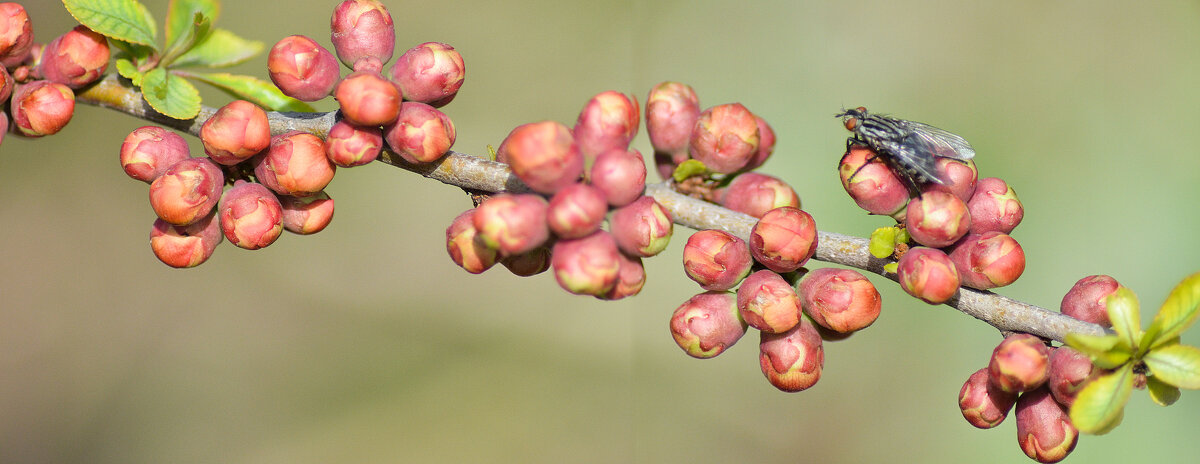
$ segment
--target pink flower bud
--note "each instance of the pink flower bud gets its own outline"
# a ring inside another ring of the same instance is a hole
[[[518,255],[534,249],[547,241],[549,232],[546,220],[547,202],[541,196],[534,194],[521,194],[501,193],[489,198],[479,205],[473,218],[475,227],[478,232],[478,239],[491,248],[499,250],[502,256]]]
[[[189,158],[189,148],[186,141],[179,135],[164,128],[156,126],[143,126],[133,131],[125,138],[120,151],[120,161],[125,173],[134,179],[148,183],[152,182],[174,164],[178,162]]]
[[[644,196],[631,203],[615,210],[610,220],[610,230],[619,248],[626,253],[633,256],[650,257],[662,252],[669,243],[673,230],[672,218],[669,213],[651,197]]]
[[[223,165],[233,165],[243,161],[268,148],[271,142],[270,126],[265,111],[253,103],[243,100],[235,100],[221,108],[202,125],[200,136],[206,152],[213,161]]]
[[[321,231],[331,222],[334,212],[334,201],[323,190],[315,194],[304,197],[296,197],[288,195],[278,195],[282,210],[281,222],[286,231],[301,235],[310,235]]]
[[[741,169],[747,171],[755,169],[763,165],[773,152],[776,140],[775,134],[773,130],[766,120],[756,115],[755,116],[759,132],[760,141],[758,150],[755,155],[746,166]]]
[[[541,193],[552,194],[561,188],[575,183],[583,172],[584,160],[577,147],[570,130],[562,124],[551,121],[525,124],[517,127],[506,137],[497,153],[497,159],[510,165],[514,174],[533,190]]]
[[[476,240],[477,234],[474,224],[473,217],[478,208],[473,208],[462,213],[456,217],[446,231],[446,242],[447,252],[455,263],[472,274],[478,274],[484,272],[496,263],[498,253],[495,249],[487,247],[481,240]]]
[[[639,105],[635,97],[609,90],[596,95],[587,102],[579,115],[573,131],[575,141],[586,160],[590,160],[611,149],[625,150],[637,132],[640,119]]]
[[[295,35],[283,38],[273,46],[268,55],[268,70],[272,81],[284,94],[303,101],[318,101],[330,95],[339,79],[339,65],[333,54],[312,39],[302,35]]]
[[[106,37],[81,25],[49,42],[43,49],[39,70],[45,79],[63,84],[74,89],[78,89],[98,79],[105,72],[110,57],[110,53]]]
[[[1016,405],[1016,423],[1018,443],[1028,457],[1042,463],[1054,463],[1065,459],[1075,448],[1078,438],[1078,431],[1071,422],[1068,415],[1044,387],[1019,396]]]
[[[366,57],[375,57],[382,63],[388,62],[393,54],[395,39],[395,30],[392,18],[386,7],[377,0],[345,0],[335,7],[331,20],[331,39],[338,57],[345,66],[352,68],[359,59]]]
[[[733,179],[728,186],[720,191],[718,200],[721,206],[759,218],[769,211],[781,207],[801,208],[801,199],[791,187],[780,179],[768,175],[752,172],[746,172]]]
[[[336,167],[327,159],[324,142],[314,134],[292,131],[272,138],[269,150],[254,159],[254,172],[258,181],[278,194],[296,196],[308,196],[322,191],[334,177]]]
[[[739,238],[721,230],[710,229],[696,232],[689,237],[683,251],[683,267],[688,276],[706,290],[727,290],[735,286],[747,276],[753,262],[748,248],[744,241]]]
[[[425,103],[435,107],[441,107],[449,103],[455,97],[465,78],[465,65],[461,54],[449,45],[437,42],[426,42],[408,50],[400,57],[390,71],[391,78],[400,89],[405,100]]]
[[[881,297],[874,285],[860,273],[849,269],[821,268],[809,272],[798,282],[797,289],[803,310],[819,326],[841,334],[847,334],[870,326],[879,316],[881,309]]]
[[[590,171],[589,182],[604,193],[610,206],[618,207],[626,205],[641,197],[645,190],[646,172],[646,166],[641,154],[636,150],[628,150],[621,148],[612,148],[596,157]]]
[[[552,250],[551,265],[557,281],[562,288],[573,294],[603,296],[613,289],[617,283],[621,266],[620,256],[615,241],[607,232],[600,230],[584,238],[560,240],[555,243]]]
[[[1071,407],[1077,395],[1086,383],[1098,375],[1099,371],[1095,369],[1089,357],[1067,346],[1063,346],[1052,350],[1048,360],[1050,365],[1047,386],[1057,402],[1067,408]]]
[[[979,180],[974,194],[969,200],[968,205],[972,218],[971,233],[980,233],[993,230],[1008,234],[1023,220],[1023,206],[1014,191],[1003,180],[996,178],[985,178]]]
[[[603,192],[593,186],[581,183],[576,183],[561,189],[550,198],[547,214],[547,220],[550,230],[557,236],[561,238],[579,238],[589,235],[599,229],[608,210],[608,206]]]
[[[839,170],[843,187],[859,207],[872,214],[885,215],[892,215],[902,210],[909,200],[910,194],[906,186],[874,152],[864,147],[855,146],[850,148],[840,161]]]
[[[789,330],[799,323],[801,311],[799,296],[789,283],[778,274],[769,270],[760,270],[749,275],[742,283],[737,291],[737,303],[740,314],[749,326],[768,333],[779,333]]]
[[[1027,392],[1042,386],[1049,377],[1049,349],[1038,337],[1028,334],[1015,334],[1007,337],[994,349],[988,368],[990,382],[1001,390],[1011,393]]]
[[[940,191],[953,194],[964,202],[968,202],[976,190],[978,177],[978,172],[973,160],[960,161],[949,158],[940,158],[936,159],[936,169],[944,184],[932,183],[926,186],[925,191]]]
[[[747,325],[739,316],[734,294],[726,292],[705,292],[692,297],[675,310],[670,321],[670,329],[677,344],[688,355],[696,358],[705,359],[717,356],[735,344],[746,333]]]
[[[212,254],[216,246],[223,240],[219,222],[214,211],[203,218],[191,224],[182,226],[171,225],[160,218],[155,220],[150,235],[150,242],[151,248],[156,257],[165,264],[177,268],[188,268],[196,266],[206,261]]]
[[[812,323],[802,318],[798,324],[789,331],[777,334],[760,331],[760,368],[771,384],[782,391],[791,392],[801,391],[811,387],[819,380],[824,360],[822,339]]]
[[[698,98],[692,87],[681,83],[668,81],[656,85],[651,91],[646,101],[646,130],[652,145],[657,153],[674,154],[686,154],[692,132],[701,113]]]
[[[1060,306],[1061,313],[1083,321],[1099,324],[1105,327],[1112,327],[1108,316],[1106,299],[1120,288],[1120,284],[1112,277],[1105,275],[1094,275],[1080,279],[1064,296]]]
[[[983,368],[972,374],[964,384],[959,395],[959,405],[964,418],[972,425],[981,429],[992,428],[1000,424],[1004,420],[1016,401],[1018,395],[1000,390],[990,384],[987,369]]]
[[[620,266],[616,283],[612,289],[599,298],[606,300],[616,300],[631,296],[638,294],[643,287],[646,281],[646,276],[641,257],[631,257],[622,253],[619,253]]]
[[[70,88],[62,84],[48,81],[34,81],[27,84],[17,86],[13,94],[11,103],[12,121],[22,136],[37,137],[55,134],[68,124],[72,118],[75,104],[74,93]]]
[[[384,136],[389,146],[404,159],[412,163],[425,163],[437,160],[449,151],[456,138],[455,128],[449,117],[435,108],[426,104],[417,102],[407,102],[402,105],[398,119],[392,124],[385,127]]]
[[[982,290],[1009,285],[1021,276],[1025,267],[1025,255],[1020,245],[1012,237],[996,231],[992,231],[981,234],[970,234],[958,242],[949,256],[954,263],[959,275],[962,285]]]
[[[938,248],[950,246],[968,233],[970,228],[971,217],[965,203],[953,194],[937,191],[929,191],[910,201],[905,222],[909,232],[914,240],[923,245]]]
[[[745,167],[757,153],[760,146],[760,138],[757,122],[754,115],[740,103],[717,105],[702,112],[693,131],[689,146],[690,156],[704,163],[707,168],[717,173],[732,173]]]
[[[799,209],[791,207],[781,207],[769,211],[754,225],[751,231],[749,244],[752,255],[758,262],[775,272],[791,272],[801,267],[814,255],[818,245],[817,228],[811,215]]]
[[[364,70],[354,72],[345,77],[335,88],[334,94],[340,106],[343,117],[352,123],[362,126],[376,126],[392,124],[396,120],[401,110],[401,95],[399,89],[391,82],[375,71]]]
[[[20,64],[29,55],[33,40],[32,24],[24,7],[17,2],[0,3],[0,65],[10,67]]]
[[[12,76],[3,66],[0,66],[0,102],[7,102],[13,93],[16,83],[15,79]]]
[[[365,165],[375,160],[379,157],[384,143],[382,130],[378,127],[358,126],[352,124],[342,119],[332,126],[325,140],[326,155],[331,162],[340,167],[351,167]]]
[[[206,158],[190,158],[175,163],[152,183],[149,190],[149,201],[157,216],[168,223],[181,226],[193,223],[209,215],[219,200],[224,182],[224,177],[219,167]]]
[[[945,253],[936,249],[921,247],[916,247],[911,249],[902,256],[898,262],[897,274],[900,285],[909,294],[931,304],[941,304],[953,297],[959,288],[960,282],[955,265]]]
[[[539,274],[546,271],[550,268],[551,254],[550,248],[545,245],[536,247],[532,250],[517,255],[507,256],[500,259],[500,263],[506,267],[512,274],[522,277],[527,277]]]
[[[279,237],[282,231],[282,207],[276,196],[261,184],[238,180],[233,187],[227,190],[222,196],[218,207],[221,226],[225,237],[233,244],[243,249],[254,250],[269,246]]]

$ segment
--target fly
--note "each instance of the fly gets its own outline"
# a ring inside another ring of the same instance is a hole
[[[913,193],[919,193],[919,186],[931,183],[943,184],[947,182],[938,172],[935,161],[938,157],[967,161],[974,157],[975,151],[965,139],[953,133],[922,123],[880,115],[870,115],[863,106],[845,111],[835,116],[843,119],[844,126],[855,135],[847,139],[847,150],[855,145],[868,147],[884,159]]]

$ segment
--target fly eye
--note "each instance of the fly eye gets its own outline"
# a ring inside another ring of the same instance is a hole
[[[861,107],[857,107],[856,110],[861,113],[866,113],[867,109],[865,107],[859,106]]]
[[[850,131],[854,131],[857,126],[858,126],[859,122],[857,118],[851,117],[844,121],[844,125],[846,129]]]

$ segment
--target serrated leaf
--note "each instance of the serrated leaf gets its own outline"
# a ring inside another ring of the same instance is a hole
[[[1120,423],[1123,416],[1123,411],[1132,391],[1134,374],[1131,365],[1126,365],[1111,373],[1098,377],[1085,385],[1080,391],[1070,409],[1069,415],[1074,426],[1082,432],[1099,435],[1107,433]]]
[[[211,0],[171,0],[168,7],[167,16],[164,29],[166,49],[169,50],[178,46],[177,42],[187,39],[186,35],[194,29],[195,17],[197,13],[208,19],[210,24],[215,22],[219,14],[220,6],[218,2]],[[207,34],[207,30],[203,35],[194,36],[195,42],[202,41]]]
[[[704,175],[709,172],[707,168],[701,161],[693,159],[688,159],[678,165],[673,173],[673,177],[676,182],[681,182],[690,177],[700,175]]]
[[[148,46],[126,42],[121,40],[110,38],[109,42],[119,50],[125,53],[132,61],[139,62],[143,62],[155,53],[155,49]]]
[[[1141,351],[1147,351],[1166,344],[1173,338],[1178,336],[1195,322],[1200,313],[1200,272],[1186,278],[1171,291],[1149,327],[1142,343],[1145,348]]]
[[[1181,393],[1179,388],[1161,381],[1156,377],[1150,375],[1147,379],[1148,392],[1152,401],[1161,406],[1169,406],[1175,403],[1180,398]]]
[[[137,70],[136,66],[128,59],[124,58],[115,59],[115,66],[119,74],[123,77],[130,80],[135,87],[141,87],[144,74]]]
[[[184,34],[179,39],[176,43],[165,50],[159,66],[170,66],[174,61],[194,47],[199,42],[205,39],[210,32],[211,26],[211,20],[200,13],[196,13],[193,20],[192,27]]]
[[[1175,344],[1160,347],[1149,351],[1143,359],[1153,376],[1166,383],[1180,388],[1193,389],[1200,389],[1200,349],[1189,345]]]
[[[306,103],[284,95],[281,91],[270,82],[261,80],[251,76],[237,75],[225,73],[188,73],[183,75],[212,85],[237,98],[247,100],[273,111],[313,112],[316,110]]]
[[[1131,350],[1122,345],[1120,337],[1116,335],[1092,335],[1076,333],[1070,333],[1065,336],[1068,346],[1090,357],[1096,366],[1105,369],[1111,369],[1123,365],[1131,359]]]
[[[893,227],[883,227],[877,229],[870,234],[869,251],[873,257],[882,259],[891,256],[895,250],[896,240],[895,242],[897,228]]]
[[[1112,324],[1113,329],[1121,339],[1122,344],[1126,346],[1132,351],[1139,346],[1141,339],[1140,314],[1139,305],[1136,295],[1126,287],[1121,286],[1106,298],[1106,304],[1108,316]]]
[[[171,118],[184,120],[196,117],[201,109],[201,101],[198,90],[191,83],[180,77],[161,68],[156,68],[147,72],[143,77],[142,93],[146,101],[157,111]]]
[[[81,24],[107,37],[155,48],[156,30],[154,19],[147,8],[136,0],[63,0],[63,4],[71,15]]]
[[[259,53],[265,48],[262,42],[244,39],[225,29],[215,28],[204,41],[199,43],[175,60],[173,66],[178,67],[191,67],[195,66],[216,67],[227,67],[245,62]]]

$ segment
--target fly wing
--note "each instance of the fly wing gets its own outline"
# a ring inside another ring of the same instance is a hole
[[[915,134],[910,133],[903,141],[896,143],[887,143],[885,149],[892,161],[910,180],[906,181],[914,188],[920,184],[929,183],[945,184],[938,173],[935,157],[928,154],[920,146],[921,142]]]
[[[975,152],[969,143],[962,137],[939,128],[918,122],[903,120],[902,123],[909,132],[908,141],[920,152],[924,152],[930,155],[951,158],[965,161],[974,157]]]

